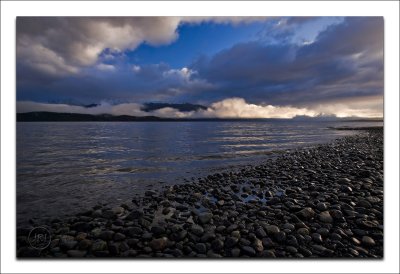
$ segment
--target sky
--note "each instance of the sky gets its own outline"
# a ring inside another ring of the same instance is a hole
[[[144,116],[177,117],[289,118],[297,116],[383,117],[383,46],[384,34],[383,17],[17,17],[16,48],[17,52],[17,112],[43,111]],[[142,111],[143,105],[150,102],[202,104],[208,108],[184,113],[169,107],[149,112]],[[92,108],[83,107],[90,104],[98,104]]]

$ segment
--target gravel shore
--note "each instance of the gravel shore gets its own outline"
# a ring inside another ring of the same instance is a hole
[[[55,219],[43,226],[52,238],[45,249],[33,248],[31,230],[39,224],[17,229],[17,258],[44,257],[58,258],[71,257],[186,258],[222,258],[226,257],[289,258],[317,257],[334,258],[383,258],[383,128],[365,129],[356,135],[339,139],[332,143],[296,150],[265,162],[261,165],[246,168],[234,173],[217,173],[183,185],[167,186],[161,191],[148,190],[143,197],[133,197],[132,202],[118,207],[97,206],[73,217],[62,219]]]

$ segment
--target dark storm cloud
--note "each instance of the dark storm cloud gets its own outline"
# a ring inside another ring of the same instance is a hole
[[[221,52],[210,58],[202,58],[193,63],[192,68],[198,71],[198,76],[204,78],[218,86],[220,94],[208,94],[212,97],[227,97],[241,93],[243,98],[256,103],[267,103],[277,105],[290,105],[311,106],[315,104],[338,101],[357,97],[383,95],[383,18],[379,17],[363,18],[348,18],[341,24],[332,26],[318,35],[314,43],[301,45],[280,44],[270,45],[257,42],[243,43]]]

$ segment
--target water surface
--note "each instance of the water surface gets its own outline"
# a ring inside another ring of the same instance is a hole
[[[327,128],[331,126],[367,126],[382,125],[382,123],[272,121],[252,121],[230,122],[212,121],[208,122],[21,122],[17,123],[17,207],[18,223],[24,223],[30,218],[40,219],[73,213],[90,207],[98,203],[107,203],[118,206],[121,202],[131,199],[135,193],[167,184],[181,183],[188,179],[205,175],[217,171],[229,171],[247,164],[256,164],[274,155],[273,151],[282,150],[328,142],[343,135],[355,134],[355,131],[338,131]]]

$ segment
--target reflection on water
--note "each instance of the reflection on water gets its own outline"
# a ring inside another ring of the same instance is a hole
[[[258,121],[246,122],[149,122],[145,123],[93,122],[53,122],[17,123],[17,209],[20,222],[32,217],[56,216],[61,213],[71,213],[100,202],[117,204],[150,187],[155,187],[160,183],[180,183],[186,178],[198,177],[214,170],[221,170],[234,166],[258,162],[264,159],[273,151],[329,141],[339,136],[355,133],[347,131],[337,131],[326,128],[330,126],[341,126],[337,123],[315,122],[281,121],[266,122]],[[362,126],[379,125],[382,123],[362,123]],[[345,123],[346,126],[357,126],[357,123]]]

